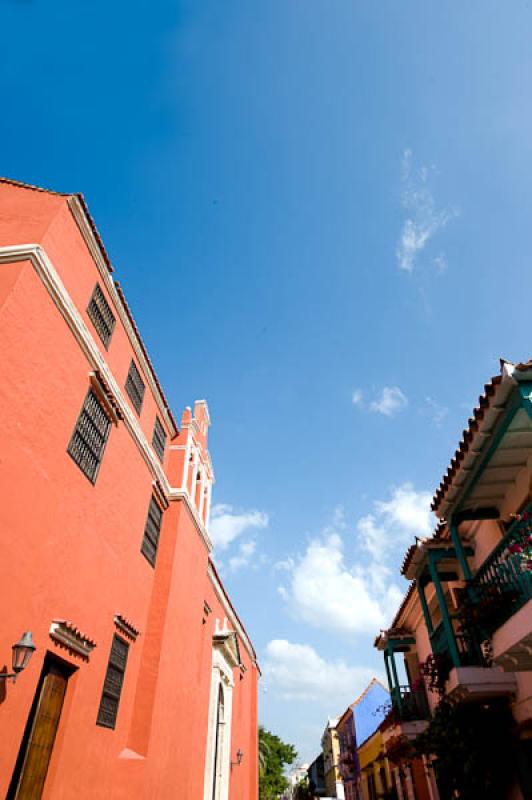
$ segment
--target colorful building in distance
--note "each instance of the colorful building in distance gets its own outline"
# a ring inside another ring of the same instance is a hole
[[[353,704],[349,706],[340,718],[337,726],[340,748],[340,771],[342,778],[346,800],[361,800],[361,771],[358,748],[372,736],[386,716],[390,700],[388,692],[378,679],[374,678]]]
[[[328,719],[322,738],[321,743],[324,762],[324,772],[326,796],[344,800],[344,791],[342,779],[339,767],[340,755],[340,747],[337,729],[338,722],[338,718]]]
[[[502,361],[500,373],[490,380],[473,413],[449,467],[434,496],[432,508],[439,521],[432,537],[416,541],[407,551],[401,571],[411,584],[390,628],[377,636],[376,645],[384,654],[393,708],[383,735],[385,751],[395,766],[396,783],[403,799],[441,800],[474,792],[477,784],[480,797],[501,800],[520,800],[532,797],[532,361],[518,364]],[[406,685],[400,685],[396,658],[403,658],[407,679]],[[420,741],[425,743],[424,756],[417,755]],[[411,742],[422,734],[415,751]],[[455,732],[445,739],[446,730]]]
[[[393,787],[389,762],[384,752],[383,736],[380,727],[358,746],[357,750],[360,773],[359,784],[360,797],[364,800],[377,800],[390,794]]]
[[[259,672],[253,645],[210,559],[209,516],[214,476],[208,449],[209,412],[206,401],[199,401],[176,422],[95,226],[81,195],[63,195],[4,180],[0,182],[0,320],[2,445],[0,459],[2,557],[0,568],[3,608],[0,624],[0,658],[7,664],[12,645],[23,631],[31,631],[37,649],[15,683],[0,679],[0,795],[13,799],[182,798],[188,800],[255,800],[258,794],[257,687]]]

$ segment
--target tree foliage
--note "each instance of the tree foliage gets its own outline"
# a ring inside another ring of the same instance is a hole
[[[439,704],[428,728],[415,742],[416,750],[432,758],[436,773],[441,800],[450,800],[457,797],[461,800],[478,800],[481,786],[482,800],[499,800],[505,796],[507,787],[514,774],[515,764],[515,739],[511,711],[506,701],[496,700],[489,703],[470,703],[454,704],[444,699]]]
[[[291,745],[283,742],[280,738],[261,726],[259,730],[259,792],[260,800],[276,800],[287,787],[288,783],[284,775],[284,767],[293,763],[297,755],[295,748]]]

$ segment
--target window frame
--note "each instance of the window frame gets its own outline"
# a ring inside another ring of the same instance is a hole
[[[95,485],[103,459],[110,433],[112,423],[95,390],[91,386],[86,395],[81,409],[79,413],[67,448],[67,452],[79,469],[91,483]],[[87,471],[83,465],[83,460],[80,456],[80,449],[79,442],[80,438],[82,444],[89,452],[96,461],[94,471]],[[89,404],[93,399],[105,422],[105,430],[102,432],[89,412]],[[93,429],[93,434],[101,439],[96,451],[94,444],[82,429],[83,417],[87,417]]]
[[[155,568],[158,552],[164,512],[154,495],[152,493],[149,506],[140,550],[142,554],[153,568]],[[156,532],[155,538],[150,527],[150,522],[154,525]],[[151,553],[150,544],[153,549],[153,559]],[[155,516],[159,518],[154,520],[154,510],[156,510]]]
[[[125,390],[134,408],[139,416],[140,416],[145,395],[146,385],[143,380],[139,369],[134,359],[132,357],[125,384]]]
[[[152,440],[152,445],[162,464],[164,458],[168,436],[158,416],[156,416],[154,426]]]
[[[100,284],[96,283],[92,293],[87,307],[86,312],[94,328],[106,350],[108,350],[116,325],[116,318]],[[101,327],[102,322],[105,328],[110,330],[108,333],[102,332]],[[111,317],[111,323],[109,324],[106,318],[105,313]],[[102,306],[104,310],[104,314],[102,311]]]
[[[98,726],[113,730],[115,730],[125,678],[129,653],[129,643],[115,632],[111,644],[104,680],[96,722]],[[116,701],[116,707],[112,724],[104,720],[103,714],[108,713],[103,707],[104,699],[106,697]],[[121,674],[120,684],[117,690],[110,689],[108,679],[113,669]],[[114,649],[116,642],[120,642],[120,646],[125,646],[124,654],[123,665],[116,656]]]

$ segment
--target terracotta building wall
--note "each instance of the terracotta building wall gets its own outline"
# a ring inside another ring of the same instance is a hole
[[[2,423],[0,458],[0,525],[4,552],[0,564],[3,610],[0,620],[0,666],[10,667],[11,645],[24,630],[31,629],[38,649],[16,684],[0,682],[0,797],[6,794],[46,654],[51,652],[73,666],[45,786],[43,798],[202,798],[214,626],[227,615],[228,606],[216,595],[209,574],[209,553],[192,512],[183,499],[172,499],[164,513],[155,570],[140,551],[155,476],[124,422],[112,426],[95,486],[87,479],[66,451],[89,386],[90,363],[31,262],[0,263],[0,416]],[[102,277],[72,215],[66,198],[0,182],[0,247],[24,242],[42,245],[99,348],[120,388],[124,386],[134,348],[118,316],[109,351],[102,346],[85,311],[96,282],[106,291]],[[257,795],[257,672],[252,651],[239,642],[245,672],[235,669],[232,758],[239,747],[244,753],[243,763],[232,770],[230,800],[253,800]],[[141,632],[131,643],[115,730],[95,725],[118,612]],[[160,395],[151,391],[145,371],[146,395],[138,422],[150,444],[156,414],[169,433],[164,468],[175,486],[182,452],[169,450],[171,430],[163,418]],[[58,646],[49,635],[50,623],[57,619],[70,621],[96,644],[87,661]],[[205,600],[212,611],[205,616]]]

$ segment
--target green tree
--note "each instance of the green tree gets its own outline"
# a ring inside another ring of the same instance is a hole
[[[283,742],[280,738],[261,726],[259,730],[259,792],[260,800],[276,800],[287,787],[288,783],[284,775],[284,767],[293,763],[297,755],[295,748],[291,745]]]

